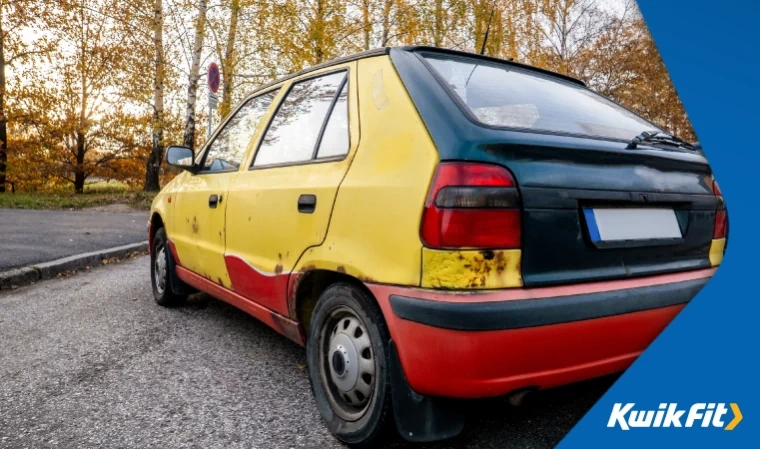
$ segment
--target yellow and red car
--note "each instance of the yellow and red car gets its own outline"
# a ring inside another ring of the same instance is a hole
[[[427,442],[457,435],[464,422],[454,399],[510,396],[625,370],[710,278],[723,258],[727,220],[723,200],[706,159],[695,148],[567,76],[500,59],[427,47],[383,48],[332,61],[292,75],[256,90],[229,115],[199,152],[172,146],[167,151],[167,163],[185,169],[154,199],[149,226],[153,292],[160,305],[176,305],[197,289],[237,306],[307,349],[308,370],[318,408],[331,431],[343,442],[361,447],[375,443],[394,422],[404,439]]]

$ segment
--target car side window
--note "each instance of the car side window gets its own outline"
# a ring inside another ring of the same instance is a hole
[[[253,167],[303,162],[314,158],[317,145],[328,115],[346,78],[346,70],[294,83],[272,120],[261,142],[253,163]],[[337,135],[340,130],[330,132]],[[337,123],[333,128],[341,126]]]
[[[205,173],[236,171],[242,162],[249,142],[254,133],[261,119],[265,114],[277,94],[277,89],[250,99],[240,108],[234,114],[209,146],[204,157],[200,172]]]
[[[347,102],[348,96],[348,86],[344,85],[336,101],[323,134],[317,154],[317,159],[343,156],[349,153],[349,127],[348,106]]]

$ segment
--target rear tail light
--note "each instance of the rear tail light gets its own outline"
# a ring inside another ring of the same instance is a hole
[[[508,170],[496,165],[454,162],[449,162],[438,165],[424,209],[421,227],[421,237],[426,246],[434,248],[476,248],[505,249],[520,248],[521,238],[520,196],[514,179]]]
[[[717,206],[715,214],[714,230],[713,239],[725,238],[727,231],[727,212],[725,208],[725,202],[718,184],[717,181],[713,180],[713,192],[717,199]]]

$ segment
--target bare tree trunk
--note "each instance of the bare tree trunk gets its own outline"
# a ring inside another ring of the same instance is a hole
[[[393,7],[394,0],[385,0],[383,7],[382,28],[382,34],[380,46],[384,47],[388,45],[390,37],[391,19],[390,17]]]
[[[362,31],[364,42],[364,50],[369,50],[371,46],[371,33],[372,29],[370,5],[370,0],[362,0]]]
[[[433,41],[435,47],[442,47],[443,41],[443,13],[444,15],[443,0],[435,0],[434,20]]]
[[[222,101],[219,108],[219,114],[222,119],[228,115],[231,109],[232,95],[234,91],[234,76],[236,71],[235,48],[238,18],[242,7],[239,0],[232,0],[230,22],[224,57],[222,63],[222,74],[224,83],[222,97]]]
[[[6,189],[7,146],[7,119],[5,111],[5,105],[4,101],[5,97],[6,82],[5,69],[4,42],[4,31],[2,25],[2,5],[0,5],[0,193],[4,193]]]
[[[154,97],[154,108],[152,128],[152,150],[147,162],[146,171],[146,177],[144,187],[144,191],[156,191],[160,190],[159,174],[164,151],[163,134],[164,90],[164,78],[165,66],[163,44],[163,23],[162,0],[154,0],[153,40],[155,56]]]
[[[486,26],[485,21],[485,2],[481,0],[473,5],[474,26],[473,33],[474,47],[473,52],[479,53],[484,43]]]
[[[317,0],[317,6],[314,20],[316,24],[315,40],[314,65],[322,63],[324,59],[324,38],[323,34],[325,30],[324,22],[325,20],[325,15],[324,11],[325,7],[323,0]]]
[[[199,0],[198,13],[198,17],[195,26],[195,34],[192,58],[192,63],[189,76],[189,82],[186,109],[186,117],[183,141],[183,145],[194,150],[195,138],[195,113],[197,98],[198,82],[200,75],[200,63],[205,31],[207,7],[207,0]]]
[[[84,166],[83,168],[85,157],[85,133],[81,130],[77,130],[76,134],[77,140],[76,158],[75,175],[74,183],[75,193],[83,193],[85,179]]]
[[[84,166],[86,151],[86,137],[88,128],[87,117],[87,109],[89,97],[87,87],[87,71],[83,68],[87,67],[85,60],[86,56],[83,50],[80,63],[82,67],[81,76],[81,100],[78,123],[76,131],[75,179],[74,183],[75,193],[83,193],[85,178]],[[86,42],[83,34],[81,45],[82,49],[86,48]]]

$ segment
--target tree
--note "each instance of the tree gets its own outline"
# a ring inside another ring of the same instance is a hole
[[[24,73],[25,83],[15,85],[13,91],[13,102],[8,105],[9,125],[9,133],[14,136],[8,156],[8,182],[12,190],[37,191],[66,187],[70,184],[61,177],[61,162],[65,156],[62,149],[60,132],[54,122],[55,109],[61,106],[58,98],[45,83],[44,75],[38,71],[30,70]]]
[[[44,38],[39,38],[32,42],[26,42],[21,35],[24,30],[44,24],[48,15],[44,7],[32,2],[22,2],[11,0],[0,0],[0,193],[6,192],[8,151],[8,124],[10,117],[8,113],[7,94],[8,90],[7,69],[20,65],[28,64],[37,57],[49,52],[51,48],[50,42]]]
[[[146,165],[146,171],[144,187],[144,191],[160,191],[160,169],[164,151],[164,94],[165,72],[165,55],[163,37],[164,17],[162,0],[153,0],[153,18],[152,25],[153,37],[154,65],[152,139],[152,149]]]
[[[615,100],[686,140],[695,136],[634,0],[555,0],[213,0],[59,0],[53,3],[39,0],[0,0],[0,193],[9,179],[25,190],[60,189],[69,182],[80,192],[88,176],[116,179],[154,191],[160,188],[165,141],[182,142],[194,148],[204,141],[205,130],[197,125],[207,117],[198,97],[203,68],[212,58],[220,64],[223,88],[218,113],[223,118],[248,92],[281,76],[339,57],[379,46],[425,44],[479,53],[491,22],[484,54],[516,60],[580,78],[591,88]]]
[[[584,81],[594,90],[617,101],[669,131],[686,140],[692,140],[696,137],[653,40],[633,0],[626,0],[622,5],[622,9],[617,15],[608,15],[600,34],[594,40],[593,45],[587,45],[578,52],[570,69],[571,73]]]
[[[309,1],[289,0],[282,0],[272,3],[272,12],[268,30],[277,49],[277,60],[269,63],[278,65],[287,72],[300,70],[311,65],[316,65],[336,57],[340,52],[339,44],[349,44],[349,38],[356,34],[360,27],[355,25],[347,27],[346,1],[338,0],[313,0]]]
[[[229,8],[230,12],[229,25],[224,53],[221,58],[221,74],[223,82],[223,87],[222,100],[219,109],[219,113],[222,118],[228,115],[232,106],[232,96],[235,89],[235,80],[237,64],[236,52],[238,27],[238,22],[243,6],[241,0],[230,0]]]
[[[4,47],[5,35],[5,31],[3,28],[4,3],[0,3],[0,193],[5,193],[7,157],[7,116],[5,110],[5,102],[6,80],[5,68],[7,63],[5,57]]]
[[[598,56],[601,66],[607,70],[602,75],[588,81],[591,87],[623,104],[663,128],[685,140],[695,140],[696,136],[676,91],[670,79],[666,68],[642,18],[638,15],[623,27],[618,38],[617,51],[613,51],[608,60]],[[601,40],[600,47],[607,45],[605,40]]]
[[[461,49],[466,49],[465,41],[462,31],[462,26],[465,22],[467,13],[467,4],[466,0],[424,0],[420,3],[419,18],[422,38],[425,43],[438,47],[447,47]]]
[[[549,67],[563,74],[573,74],[572,70],[576,62],[578,55],[594,45],[599,37],[607,28],[610,22],[610,15],[600,8],[597,0],[526,0],[528,9],[531,15],[530,22],[532,26],[530,31],[534,33],[538,39],[533,38],[533,42],[541,42],[542,45],[533,47],[529,58],[536,63]]]
[[[207,0],[199,0],[198,5],[198,16],[196,20],[194,29],[195,33],[191,64],[188,82],[187,104],[186,108],[185,127],[183,141],[183,145],[194,150],[195,144],[195,113],[197,98],[198,83],[200,76],[200,64],[206,25],[207,4]]]
[[[501,5],[497,4],[496,0],[475,0],[470,2],[470,6],[472,18],[471,31],[474,44],[471,51],[478,53],[483,50],[485,55],[500,55],[503,36]]]
[[[86,178],[92,174],[95,168],[101,167],[116,157],[116,153],[107,148],[107,141],[102,140],[104,128],[113,115],[109,113],[108,105],[112,100],[109,92],[122,83],[123,61],[120,55],[127,50],[128,35],[119,32],[116,26],[118,5],[116,0],[75,0],[61,3],[61,8],[55,12],[55,20],[51,29],[58,39],[59,43],[53,69],[59,81],[48,90],[58,99],[58,103],[52,110],[51,126],[55,126],[65,151],[61,163],[63,176],[74,184],[75,193],[83,192]]]
[[[348,0],[347,5],[347,31],[353,34],[347,38],[347,45],[342,45],[343,53],[349,51],[368,50],[378,47],[384,47],[398,43],[418,43],[420,33],[418,8],[421,0]]]
[[[5,32],[3,28],[4,10],[5,6],[4,2],[0,4],[0,193],[5,193],[7,157],[7,116],[5,110],[5,102],[6,80],[5,68],[7,63],[4,50]]]

